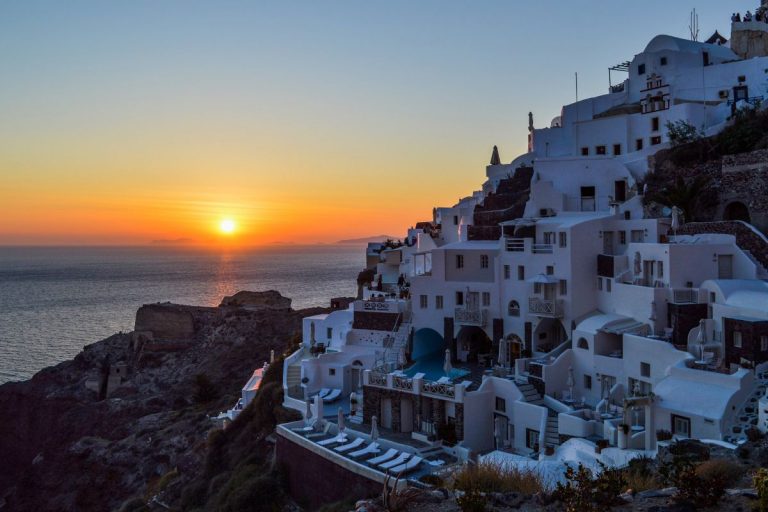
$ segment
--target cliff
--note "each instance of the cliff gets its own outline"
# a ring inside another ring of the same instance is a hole
[[[135,333],[117,334],[86,347],[75,359],[43,370],[28,381],[0,385],[0,453],[4,458],[0,470],[0,510],[114,510],[130,499],[148,500],[164,487],[179,489],[177,494],[166,492],[164,500],[179,501],[182,487],[204,473],[209,436],[215,424],[208,417],[232,406],[239,396],[241,387],[255,368],[265,363],[273,349],[278,356],[290,348],[300,330],[302,316],[319,312],[320,308],[301,312],[284,308],[231,306],[218,308],[157,304],[142,307],[137,314]],[[269,293],[269,300],[284,304],[291,300]]]

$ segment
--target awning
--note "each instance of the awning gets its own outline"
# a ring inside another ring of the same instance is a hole
[[[633,319],[627,319],[627,320],[615,323],[606,327],[599,329],[601,331],[611,334],[622,335],[626,333],[634,333],[643,330],[643,331],[647,329],[646,324],[636,321]]]
[[[527,282],[537,284],[557,284],[560,280],[556,277],[551,275],[539,274],[534,277],[527,280]]]

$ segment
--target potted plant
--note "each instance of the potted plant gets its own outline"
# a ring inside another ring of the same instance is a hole
[[[656,435],[657,441],[668,441],[672,439],[673,435],[669,430],[668,430],[661,429],[656,431]]]

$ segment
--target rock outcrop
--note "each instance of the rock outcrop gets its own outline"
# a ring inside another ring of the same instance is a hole
[[[241,291],[232,296],[228,296],[223,299],[219,307],[241,307],[249,309],[285,310],[291,308],[291,299],[284,297],[278,292],[273,290],[259,292]]]
[[[211,308],[171,305],[142,306],[137,315],[137,326],[160,337],[186,339],[181,351],[146,350],[153,342],[144,338],[139,344],[134,333],[118,334],[86,347],[75,359],[38,372],[31,380],[0,385],[0,453],[3,459],[0,469],[0,510],[114,510],[129,498],[152,494],[159,481],[192,479],[203,468],[207,437],[214,424],[208,417],[232,406],[239,397],[241,387],[255,368],[264,364],[273,349],[279,355],[289,348],[300,329],[303,314],[315,314],[318,309],[299,312],[284,308],[255,309],[234,307]],[[117,361],[127,372],[105,400],[87,382],[99,381]],[[271,305],[291,303],[288,299],[270,294]]]

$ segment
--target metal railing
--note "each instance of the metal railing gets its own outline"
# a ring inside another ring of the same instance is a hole
[[[673,289],[673,302],[677,304],[694,304],[698,302],[698,290],[690,288],[688,289]]]
[[[534,244],[532,250],[534,254],[553,254],[554,250],[554,244]]]
[[[454,384],[448,384],[433,382],[424,382],[422,388],[424,393],[425,393],[451,398],[455,398],[455,388]]]
[[[395,376],[393,379],[393,388],[397,389],[406,390],[410,391],[413,390],[413,380],[405,377],[399,377]]]
[[[369,376],[369,385],[381,387],[387,387],[387,375],[383,373],[375,372],[371,372]]]
[[[529,298],[529,313],[541,316],[554,317],[558,317],[562,316],[562,301],[556,300],[547,300],[531,297],[533,298]]]
[[[477,326],[485,326],[487,319],[487,309],[479,309],[475,310],[457,307],[455,308],[454,317],[456,322],[458,323]]]

